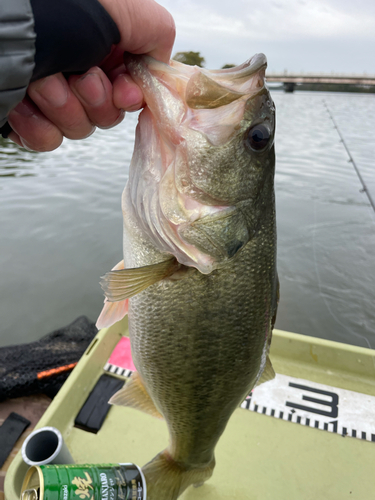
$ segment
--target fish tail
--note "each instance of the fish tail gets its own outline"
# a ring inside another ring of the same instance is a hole
[[[176,500],[189,485],[200,486],[211,477],[215,464],[215,459],[213,458],[209,465],[199,468],[192,468],[188,469],[184,465],[173,460],[167,450],[164,450],[142,468],[146,480],[147,490],[147,500]]]

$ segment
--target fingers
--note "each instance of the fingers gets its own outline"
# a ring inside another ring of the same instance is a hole
[[[100,128],[108,128],[116,125],[123,119],[126,110],[130,112],[139,110],[144,104],[143,95],[142,91],[126,72],[125,64],[122,64],[110,71],[108,76],[98,67],[92,68],[84,75],[80,76],[74,75],[69,78],[69,85],[84,107],[87,114],[92,122]]]
[[[45,117],[53,123],[61,132],[66,137],[72,139],[81,139],[87,137],[92,134],[95,128],[89,119],[83,107],[78,99],[73,93],[63,75],[60,73],[39,80],[30,84],[28,90],[28,94],[30,98],[38,107]]]
[[[86,74],[70,76],[69,83],[61,73],[53,75],[30,84],[27,97],[9,114],[8,119],[13,131],[9,136],[16,143],[37,151],[50,151],[57,148],[65,136],[71,139],[82,139],[92,134],[96,126],[103,128],[112,127],[122,120],[126,111],[134,111],[143,107],[143,95],[141,90],[131,79],[120,66],[125,51],[137,54],[148,54],[155,58],[168,63],[170,58],[175,36],[175,27],[173,19],[169,12],[153,0],[99,0],[103,5],[116,23],[121,34],[121,40],[104,62],[101,68],[91,68]]]
[[[13,131],[9,133],[8,138],[17,144],[22,147],[24,147],[19,136]]]
[[[101,128],[110,128],[121,122],[125,114],[123,109],[127,109],[126,106],[118,106],[114,102],[112,85],[110,81],[103,71],[99,67],[94,67],[82,76],[74,75],[69,78],[69,84],[71,89],[82,105],[90,121],[97,126]]]
[[[114,88],[108,78],[100,68],[94,67],[84,74],[71,76],[68,83],[62,74],[54,75],[30,84],[27,97],[10,113],[8,118],[14,132],[9,136],[15,143],[36,151],[51,151],[57,148],[62,142],[64,136],[73,139],[81,139],[90,135],[95,130],[95,126],[102,128],[110,128],[121,122],[125,114],[124,108],[132,111],[141,108],[143,98],[142,93],[130,78],[121,75]],[[116,88],[116,105],[114,99]]]
[[[121,74],[116,77],[113,83],[113,101],[115,106],[130,112],[139,110],[143,105],[143,94],[141,90],[137,84],[133,81],[129,75],[125,74]]]
[[[8,116],[9,123],[13,130],[9,137],[12,140],[25,148],[37,151],[51,151],[59,147],[63,140],[63,136],[61,132],[51,121],[47,119],[31,101],[27,96],[22,102],[18,104],[16,108],[12,110]]]
[[[29,84],[28,95],[8,116],[8,120],[16,135],[10,135],[11,139],[29,149],[37,151],[51,151],[59,147],[63,140],[63,136],[73,139],[79,139],[87,137],[95,130],[95,126],[90,121],[81,103],[73,93],[62,74],[56,74]]]

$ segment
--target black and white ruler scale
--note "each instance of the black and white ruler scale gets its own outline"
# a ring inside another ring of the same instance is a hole
[[[108,362],[107,362],[103,369],[108,373],[118,375],[122,377],[129,378],[133,372],[132,370],[115,365]]]
[[[330,386],[284,375],[277,374],[274,379],[255,388],[242,404],[241,408],[271,417],[317,429],[339,434],[343,436],[353,437],[375,443],[375,397],[360,393]],[[127,378],[131,376],[133,371],[107,362],[103,369],[108,372]]]
[[[363,440],[375,442],[375,397],[368,395],[284,375],[277,374],[274,379],[255,388],[240,406],[245,409],[290,422],[350,437],[358,438]]]

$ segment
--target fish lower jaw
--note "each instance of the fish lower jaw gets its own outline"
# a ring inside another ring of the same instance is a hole
[[[206,204],[196,199],[189,196],[188,194],[178,191],[174,185],[174,195],[171,197],[162,192],[159,193],[161,211],[166,219],[171,223],[177,226],[184,223],[191,223],[196,221],[205,217],[215,217],[216,215],[221,216],[223,212],[227,212],[235,209],[235,207],[227,205],[211,204]]]
[[[211,257],[204,255],[206,254],[201,254],[203,258],[200,258],[196,263],[192,265],[194,267],[201,273],[205,275],[211,274],[217,267],[216,263],[215,263]]]
[[[207,275],[214,271],[218,267],[218,263],[210,256],[200,251],[193,246],[185,243],[181,241],[178,252],[174,253],[174,255],[180,264],[188,267],[197,269],[201,273]]]
[[[205,217],[210,216],[221,215],[222,212],[234,209],[235,208],[230,206],[224,205],[210,205],[204,204],[195,199],[185,196],[183,202],[184,208],[189,217],[188,222],[194,222]]]

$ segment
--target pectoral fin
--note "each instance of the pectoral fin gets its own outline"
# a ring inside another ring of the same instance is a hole
[[[155,406],[144,385],[138,373],[134,372],[129,380],[122,389],[113,395],[109,401],[109,404],[131,407],[149,414],[159,419],[163,419],[163,417]]]
[[[265,382],[272,380],[276,375],[271,362],[269,356],[267,355],[265,367],[261,376],[255,387],[256,387]]]
[[[127,299],[141,292],[153,284],[166,278],[178,271],[181,266],[174,257],[165,261],[147,266],[136,268],[109,271],[102,279],[101,286],[109,302],[115,302]]]

